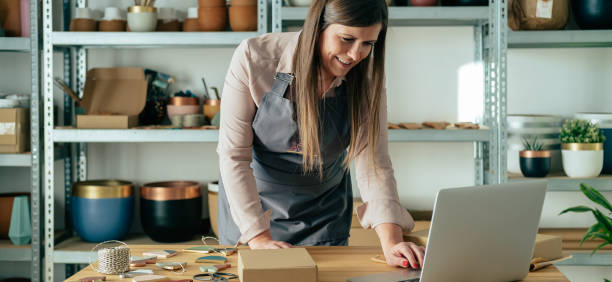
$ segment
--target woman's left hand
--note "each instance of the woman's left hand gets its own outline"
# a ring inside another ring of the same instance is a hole
[[[405,268],[410,267],[414,269],[419,269],[423,264],[424,258],[425,248],[417,245],[411,242],[400,242],[388,248],[383,248],[383,249],[387,264],[394,266],[400,266]]]

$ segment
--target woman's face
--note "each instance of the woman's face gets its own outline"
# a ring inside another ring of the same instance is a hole
[[[320,52],[323,68],[323,72],[324,78],[339,77],[345,76],[349,71],[352,68],[369,55],[377,40],[382,26],[380,22],[376,24],[366,27],[355,27],[338,24],[331,24],[324,29],[320,35]]]

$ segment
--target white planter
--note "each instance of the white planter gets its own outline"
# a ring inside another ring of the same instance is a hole
[[[602,170],[604,156],[602,143],[587,144],[572,143],[568,144],[562,144],[562,152],[563,168],[566,174],[567,175],[572,178],[578,178],[595,177],[599,176]]]

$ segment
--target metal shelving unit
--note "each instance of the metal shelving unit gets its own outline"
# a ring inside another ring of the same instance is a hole
[[[32,281],[41,281],[41,260],[42,256],[41,241],[41,226],[40,202],[41,198],[40,191],[40,140],[39,136],[40,126],[39,81],[40,68],[39,59],[40,52],[39,23],[40,15],[38,1],[30,1],[30,32],[31,36],[29,38],[19,37],[0,37],[0,52],[26,52],[30,54],[31,71],[30,74],[31,88],[30,109],[30,140],[31,152],[22,154],[0,154],[0,167],[27,167],[30,171],[31,214],[32,234],[31,244],[26,246],[15,246],[8,240],[0,240],[0,261],[16,261],[31,262],[31,266],[30,277]]]
[[[389,7],[389,22],[391,26],[474,26],[474,61],[482,61],[485,66],[485,92],[483,105],[485,108],[484,123],[491,130],[483,130],[473,134],[466,132],[407,131],[389,130],[389,141],[424,142],[475,142],[474,154],[475,168],[475,180],[476,184],[505,182],[506,176],[506,138],[505,130],[506,108],[506,32],[507,20],[505,0],[491,0],[488,7]],[[281,32],[288,26],[298,26],[302,25],[307,14],[308,8],[300,7],[285,7],[282,0],[272,0],[272,32]]]
[[[72,1],[78,7],[86,7],[86,0],[43,0],[43,66],[42,77],[43,81],[44,115],[46,121],[53,121],[53,104],[54,92],[53,79],[54,51],[57,47],[64,52],[64,80],[82,95],[87,68],[88,48],[153,48],[214,47],[235,46],[245,39],[267,32],[267,0],[258,0],[258,32],[152,32],[148,33],[126,32],[107,33],[93,32],[70,32],[53,30],[53,10],[54,2],[62,3],[64,16],[63,21],[66,27],[71,19]],[[86,180],[87,152],[87,142],[215,142],[218,138],[218,131],[172,130],[100,130],[56,129],[52,122],[45,122],[44,127],[45,152],[44,157],[45,224],[45,238],[57,238],[45,242],[45,281],[53,281],[54,263],[77,263],[76,261],[61,258],[78,257],[83,250],[73,252],[70,246],[72,233],[69,220],[67,220],[67,233],[63,236],[55,236],[54,225],[54,180],[55,172],[51,161],[56,157],[53,150],[54,143],[76,143],[76,170],[77,180]],[[65,182],[64,186],[67,219],[70,213],[69,207],[73,167],[72,150],[67,150],[66,155],[64,173]],[[72,122],[71,100],[64,98],[64,123],[69,126]],[[76,54],[76,77],[72,77],[72,54]],[[69,238],[63,245],[61,241],[65,238]],[[78,263],[87,263],[83,260]]]
[[[508,48],[572,48],[595,47],[612,47],[612,30],[557,30],[553,31],[509,31],[508,36]]]
[[[31,47],[30,38],[16,37],[0,37],[0,51],[24,52],[29,52],[31,51]]]
[[[52,32],[52,44],[55,46],[78,47],[94,48],[97,47],[107,47],[124,48],[133,47],[137,48],[148,47],[212,47],[235,46],[245,39],[256,36],[260,33],[256,32],[156,32],[106,32],[102,33],[98,32]]]

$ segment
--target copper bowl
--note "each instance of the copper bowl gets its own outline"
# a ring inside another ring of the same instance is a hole
[[[200,185],[199,183],[190,181],[169,181],[165,182],[148,183],[143,185],[140,190],[142,199],[158,201],[180,200],[193,199],[201,196]]]
[[[184,97],[176,96],[174,97],[170,97],[169,100],[169,105],[181,106],[184,105],[198,105],[199,103],[198,98],[196,97]]]

